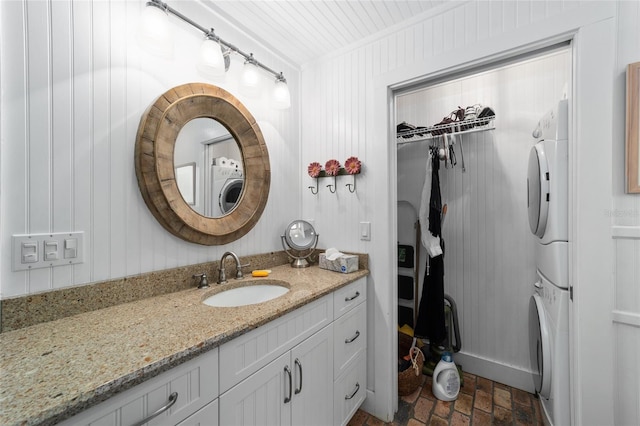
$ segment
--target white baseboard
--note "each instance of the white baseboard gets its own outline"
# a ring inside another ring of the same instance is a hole
[[[476,375],[519,389],[532,393],[534,393],[534,385],[531,370],[525,369],[500,363],[496,361],[478,357],[476,355],[460,352],[454,354],[454,360],[456,364],[461,366],[463,371]]]

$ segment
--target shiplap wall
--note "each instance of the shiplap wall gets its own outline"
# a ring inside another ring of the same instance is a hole
[[[570,82],[570,51],[565,47],[559,51],[446,83],[439,84],[398,96],[396,100],[396,122],[404,121],[416,125],[433,125],[453,108],[478,103],[491,106],[498,114],[494,130],[458,136],[454,147],[457,163],[454,168],[445,168],[444,162],[440,171],[442,200],[449,205],[442,233],[446,243],[445,268],[445,292],[453,297],[457,304],[463,354],[486,362],[510,366],[491,378],[533,392],[530,369],[528,326],[528,306],[536,277],[535,252],[536,238],[530,233],[527,215],[527,164],[529,152],[535,141],[531,134],[539,119],[562,98]],[[398,148],[398,199],[408,201],[419,210],[428,151],[429,141],[401,144]],[[403,233],[414,224],[398,222],[398,234]],[[422,248],[420,267],[423,277],[426,254]],[[514,369],[519,371],[515,378],[511,373]],[[463,364],[468,367],[469,357]]]
[[[292,108],[286,111],[271,109],[266,91],[259,99],[247,99],[237,91],[242,59],[234,55],[228,75],[218,80],[208,80],[198,75],[195,66],[203,34],[172,17],[175,51],[173,59],[161,59],[150,54],[137,44],[136,31],[145,2],[116,0],[28,1],[0,2],[1,106],[1,250],[0,293],[2,298],[133,275],[145,272],[216,260],[227,250],[235,250],[240,256],[280,250],[279,232],[299,214],[299,168],[293,166],[299,160],[298,119],[298,70],[195,2],[179,2],[175,8],[205,27],[216,27],[217,34],[244,49],[250,49],[260,61],[285,73],[292,95]],[[261,221],[241,240],[223,246],[207,247],[189,243],[172,236],[157,223],[140,197],[133,162],[134,143],[140,117],[149,104],[171,87],[192,81],[203,81],[222,86],[244,102],[261,126],[270,155],[272,175],[270,196]],[[13,273],[11,269],[11,234],[85,231],[85,260],[83,264]],[[265,82],[273,79],[265,73]]]
[[[624,120],[625,110],[624,103],[620,102],[616,104],[614,140],[621,142],[614,144],[613,160],[615,173],[613,179],[614,207],[610,210],[604,210],[603,214],[611,217],[613,228],[612,232],[614,248],[614,310],[613,314],[616,346],[613,351],[612,358],[615,363],[615,394],[614,399],[615,423],[619,425],[640,424],[640,384],[637,379],[640,375],[640,194],[631,195],[624,192],[625,184],[624,166],[625,162],[624,143]],[[615,89],[620,100],[625,100],[625,72],[627,64],[640,61],[640,2],[621,2],[619,6],[619,16],[618,20],[620,29],[616,69],[619,73]]]
[[[611,224],[624,221],[637,228],[640,223],[635,213],[622,219],[611,213],[618,209],[634,212],[638,209],[638,197],[623,194],[624,67],[626,63],[639,60],[638,2],[472,1],[462,3],[450,3],[407,24],[366,40],[356,46],[346,47],[325,58],[305,65],[302,74],[302,164],[357,154],[363,162],[363,175],[358,177],[358,195],[329,194],[322,182],[319,195],[303,192],[303,216],[314,219],[323,239],[330,245],[369,253],[371,274],[369,282],[377,294],[369,299],[369,326],[378,327],[375,333],[369,333],[370,356],[368,361],[370,394],[365,406],[382,417],[386,415],[385,387],[390,386],[384,373],[385,351],[391,341],[380,331],[396,318],[391,318],[385,295],[389,294],[395,242],[384,238],[389,233],[387,221],[394,219],[388,211],[389,189],[385,185],[391,171],[387,159],[386,135],[376,134],[382,127],[376,122],[385,116],[377,112],[374,101],[384,100],[377,92],[380,82],[395,84],[403,82],[402,78],[417,78],[416,66],[424,66],[424,75],[471,63],[488,55],[531,43],[613,17],[617,55],[606,69],[613,69],[614,81],[603,77],[596,102],[614,102],[613,143],[607,134],[598,147],[605,150],[601,157],[607,162],[603,170],[613,167],[612,206],[607,200],[593,207],[603,214],[597,219],[587,211],[581,211],[579,222],[598,223],[598,241],[600,245],[600,223],[611,217]],[[635,408],[640,400],[640,388],[635,378],[640,372],[637,354],[640,347],[640,333],[636,325],[624,324],[614,342],[632,351],[614,355],[614,349],[604,349],[598,358],[614,359],[615,380],[611,375],[597,376],[592,367],[602,363],[594,358],[595,343],[590,335],[604,336],[612,326],[608,300],[613,284],[599,282],[580,272],[581,300],[586,302],[580,314],[588,321],[574,341],[579,344],[575,369],[581,376],[577,380],[579,391],[573,398],[577,419],[585,424],[611,423],[615,407],[617,424],[639,424],[640,416]],[[615,274],[616,285],[630,290],[637,287],[637,276],[618,268]],[[624,244],[624,259],[637,270],[640,257],[638,245]],[[358,221],[371,221],[373,239],[369,242],[358,240]],[[615,397],[603,400],[601,388],[607,393],[614,388],[618,389]],[[579,239],[588,242],[593,231],[585,228]],[[604,256],[615,255],[606,242],[601,251]],[[583,57],[573,66],[585,74]],[[578,158],[591,160],[581,144]],[[607,116],[599,121],[608,130],[612,124]],[[600,291],[603,296],[600,308],[594,309]],[[302,175],[303,188],[312,183],[310,179]],[[587,43],[595,43],[597,38],[589,35]],[[578,200],[588,199],[581,189]],[[591,118],[586,108],[579,115]],[[580,51],[590,51],[583,43]]]

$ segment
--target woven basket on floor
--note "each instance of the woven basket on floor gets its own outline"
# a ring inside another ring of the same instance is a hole
[[[424,355],[420,349],[416,348],[418,352],[416,359],[418,366],[418,376],[415,370],[411,365],[408,369],[398,373],[398,394],[401,396],[409,395],[415,391],[420,385],[423,379],[422,374],[422,370],[425,358]],[[403,357],[408,354],[412,344],[413,338],[403,333],[398,333],[398,356]]]

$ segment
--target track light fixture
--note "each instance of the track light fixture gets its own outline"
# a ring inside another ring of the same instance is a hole
[[[236,53],[246,59],[241,80],[242,84],[242,89],[247,95],[254,96],[260,92],[260,76],[258,72],[258,67],[275,76],[275,84],[273,92],[274,107],[281,109],[290,108],[290,93],[282,72],[277,72],[255,59],[252,53],[248,54],[217,36],[212,29],[206,29],[160,0],[148,0],[142,19],[142,27],[140,33],[140,39],[157,53],[169,57],[173,51],[173,42],[168,21],[168,14],[173,15],[204,33],[204,40],[200,50],[200,56],[197,67],[203,75],[214,77],[223,75],[229,69],[229,54]]]

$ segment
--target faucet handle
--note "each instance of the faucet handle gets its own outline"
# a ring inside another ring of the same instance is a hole
[[[204,273],[202,274],[195,274],[191,277],[194,278],[200,278],[199,284],[198,287],[200,289],[204,288],[208,288],[209,286],[207,275]]]
[[[242,268],[250,266],[250,263],[246,263],[248,264],[244,264],[238,265],[236,273],[236,279],[241,279],[244,277],[242,272]]]

